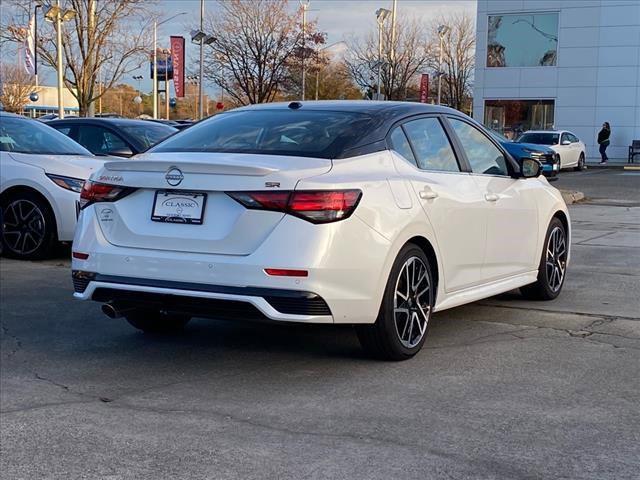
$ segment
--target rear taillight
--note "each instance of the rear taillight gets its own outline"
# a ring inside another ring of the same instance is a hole
[[[113,202],[129,194],[135,190],[133,188],[107,184],[98,183],[90,181],[86,181],[80,193],[80,209],[84,208],[93,203],[100,202]]]
[[[272,192],[268,191],[246,192],[226,192],[230,197],[237,201],[248,209],[278,211],[299,217],[313,223],[327,223],[346,219],[351,215],[357,206],[362,194],[361,190],[329,190],[307,191],[286,191]]]

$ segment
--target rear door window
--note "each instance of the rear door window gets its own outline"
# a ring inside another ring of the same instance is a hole
[[[405,123],[403,127],[411,144],[415,153],[417,164],[420,169],[427,170],[455,172],[459,172],[460,170],[455,154],[447,136],[440,122],[437,118],[423,118]]]

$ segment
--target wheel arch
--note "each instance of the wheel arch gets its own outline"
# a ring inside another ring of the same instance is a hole
[[[434,247],[428,239],[422,236],[414,236],[406,241],[402,248],[409,243],[414,244],[420,248],[425,254],[430,264],[433,280],[435,284],[435,290],[434,292],[437,298],[437,294],[440,276],[439,273],[438,259]]]
[[[557,218],[560,220],[564,227],[567,235],[567,242],[570,246],[571,236],[571,230],[570,226],[569,219],[565,212],[561,210],[559,210],[555,212],[551,218]]]

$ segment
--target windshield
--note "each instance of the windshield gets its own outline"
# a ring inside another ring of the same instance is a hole
[[[518,140],[519,143],[527,143],[543,145],[557,145],[559,142],[560,133],[544,132],[532,132],[523,134]]]
[[[4,116],[0,118],[0,151],[7,151],[16,153],[37,154],[68,155],[92,155],[89,151],[65,135],[47,125],[37,121],[26,119]]]
[[[122,130],[129,134],[143,150],[145,150],[177,132],[176,128],[166,125],[148,122],[148,125],[122,125]]]
[[[266,110],[241,111],[219,114],[210,119],[195,125],[151,149],[151,152],[220,152],[265,154],[323,158],[333,158],[348,144],[361,136],[371,121],[371,117],[359,113],[264,109]]]

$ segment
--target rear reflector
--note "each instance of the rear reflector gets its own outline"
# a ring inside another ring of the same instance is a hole
[[[286,269],[281,269],[267,268],[263,270],[269,275],[272,276],[278,276],[299,277],[308,277],[308,271],[304,270]]]
[[[77,252],[73,251],[72,253],[72,257],[76,259],[85,260],[89,258],[89,254],[85,253]]]
[[[346,219],[353,213],[362,195],[361,190],[329,190],[307,191],[284,191],[274,192],[270,191],[226,192],[229,196],[249,209],[260,210],[277,211],[296,216],[313,223],[327,223]]]

